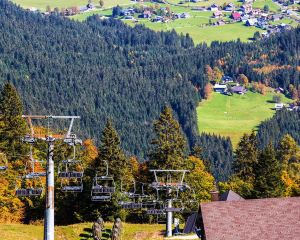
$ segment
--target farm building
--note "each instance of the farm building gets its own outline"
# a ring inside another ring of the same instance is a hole
[[[222,12],[218,10],[214,12],[213,15],[214,18],[220,18],[222,16]]]
[[[224,75],[221,80],[221,81],[223,84],[230,83],[234,82],[233,78],[229,76]]]
[[[255,18],[251,18],[253,19],[248,19],[245,24],[247,25],[245,26],[255,26],[256,22],[257,24],[257,19]]]
[[[286,239],[293,240],[298,240],[300,235],[300,197],[258,199],[245,200],[243,199],[239,200],[234,197],[233,200],[221,201],[215,201],[208,203],[201,203],[199,211],[199,223],[201,231],[202,240],[240,240],[249,239],[272,240]]]
[[[215,4],[212,4],[209,8],[210,11],[215,11],[219,10],[219,6]]]
[[[227,92],[227,86],[223,84],[215,84],[214,87],[214,91],[218,93],[223,93]]]
[[[242,94],[246,93],[247,90],[242,86],[235,86],[231,88],[231,91],[234,93],[238,94]]]

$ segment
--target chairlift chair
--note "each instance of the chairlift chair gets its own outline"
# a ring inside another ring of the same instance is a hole
[[[97,172],[95,178],[94,176],[91,192],[91,200],[94,201],[110,201],[113,193],[115,192],[116,188],[114,180],[114,178],[108,174],[108,163],[105,161],[104,161],[106,165],[106,174],[102,176],[98,176],[98,174]]]
[[[30,178],[27,176],[24,177],[22,177],[22,179],[21,186],[23,182],[24,183],[26,184],[26,180],[31,179],[35,181],[38,181],[38,184],[36,184],[40,186],[36,186],[35,182],[33,182],[33,185],[35,186],[28,186],[22,187],[22,185],[19,189],[16,185],[16,190],[15,192],[16,196],[21,197],[38,197],[42,195],[43,191],[42,182],[40,178],[38,177]],[[25,179],[25,183],[24,181]]]
[[[27,178],[44,177],[46,176],[46,172],[45,168],[41,168],[43,164],[46,164],[46,162],[42,160],[37,160],[33,158],[32,146],[30,146],[30,154],[29,156],[30,160],[26,165],[26,169],[28,168],[27,164],[28,165],[30,166],[30,170],[28,174],[27,173]],[[37,167],[36,164],[39,164]]]
[[[76,147],[77,146],[73,145],[73,158],[61,161],[58,168],[58,177],[62,179],[65,178],[69,178],[67,179],[74,178],[82,178],[83,176],[84,171],[83,168],[81,161],[76,159]]]
[[[82,192],[83,190],[83,185],[82,178],[75,178],[73,179],[63,179],[61,182],[61,191],[64,192],[70,192],[75,193]]]
[[[29,135],[24,135],[26,136],[22,138],[22,141],[26,143],[32,144],[35,143],[35,138],[33,136]]]

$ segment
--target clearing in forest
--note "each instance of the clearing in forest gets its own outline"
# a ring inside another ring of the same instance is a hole
[[[235,148],[241,136],[245,133],[249,133],[259,125],[263,121],[271,117],[275,114],[273,98],[274,93],[268,92],[265,96],[258,93],[254,93],[249,91],[243,95],[234,94],[233,96],[222,95],[224,94],[213,93],[211,98],[200,103],[197,109],[197,119],[199,132],[212,133],[223,136],[229,136]],[[292,101],[281,95],[282,102],[286,103]]]

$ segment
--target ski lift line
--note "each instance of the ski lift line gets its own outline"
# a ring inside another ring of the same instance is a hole
[[[56,119],[79,119],[82,117],[78,116],[63,116],[47,115],[22,115],[23,118],[38,119],[46,119],[50,118],[51,120],[51,118]]]

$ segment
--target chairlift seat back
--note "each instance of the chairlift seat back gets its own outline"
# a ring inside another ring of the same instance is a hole
[[[41,196],[43,189],[41,188],[33,189],[35,188],[28,188],[24,189],[17,189],[16,191],[16,195],[20,197],[24,197],[37,196]]]
[[[165,213],[164,209],[148,209],[146,212],[147,215],[165,215]]]
[[[83,191],[83,187],[82,185],[80,186],[63,186],[61,189],[61,191],[66,192],[81,192]]]
[[[83,176],[83,172],[77,172],[74,171],[70,172],[59,172],[58,175],[59,178],[82,178]]]
[[[110,195],[108,196],[92,196],[91,199],[93,201],[110,201],[111,200],[111,196]]]

